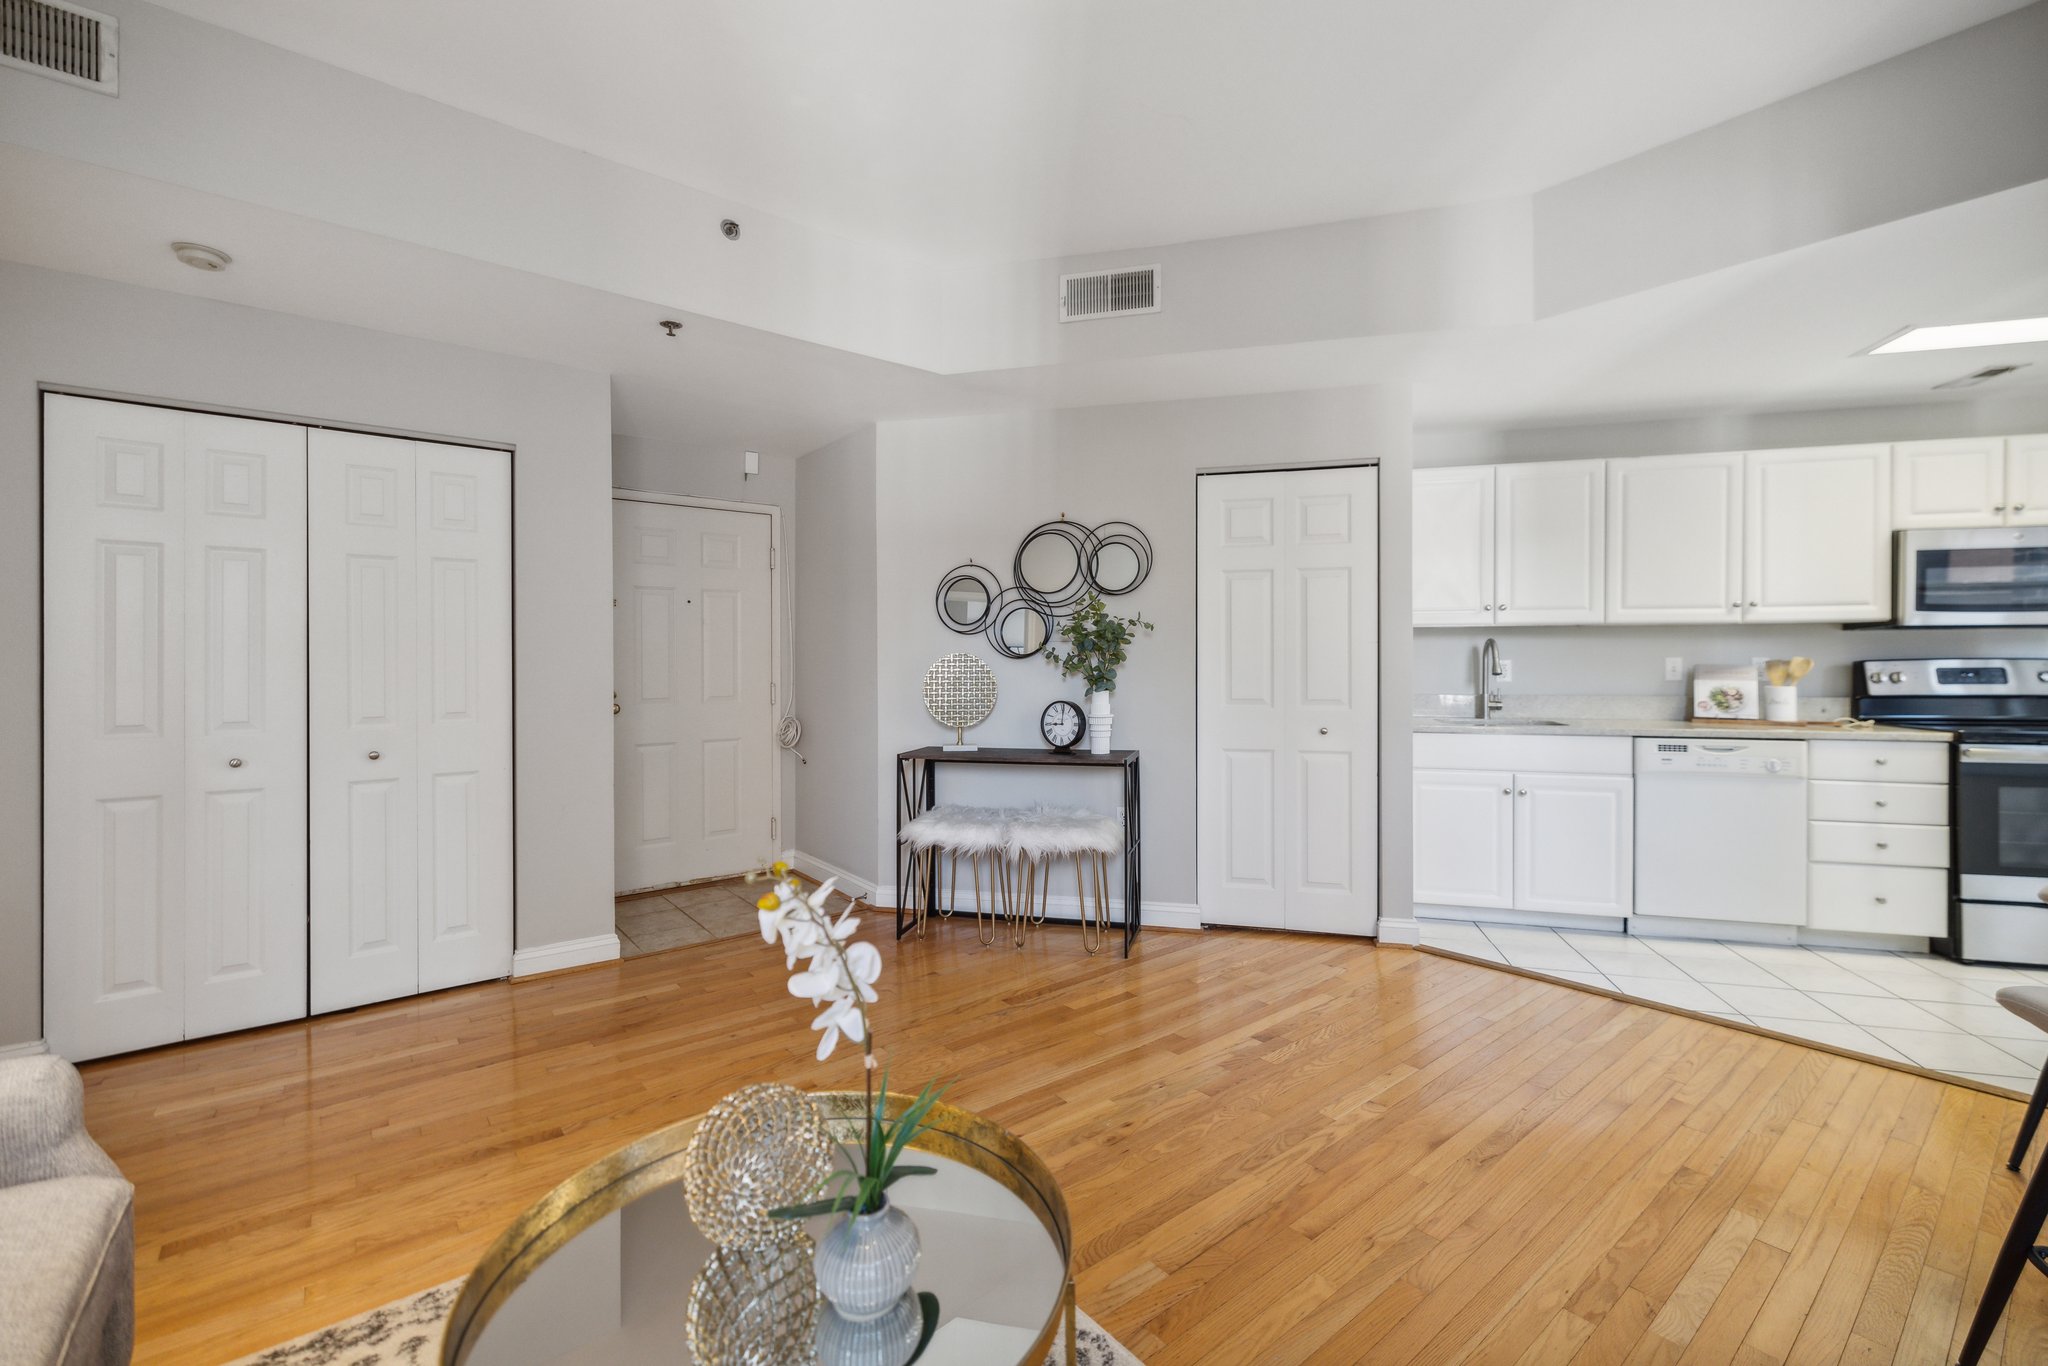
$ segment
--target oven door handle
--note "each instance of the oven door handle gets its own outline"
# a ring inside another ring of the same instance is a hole
[[[1963,745],[1958,751],[1962,763],[1998,764],[2048,765],[2048,746]]]

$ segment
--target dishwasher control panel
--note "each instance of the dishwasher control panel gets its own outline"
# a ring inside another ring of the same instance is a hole
[[[1792,778],[1806,777],[1806,743],[1802,741],[1670,738],[1643,738],[1635,740],[1634,769],[1638,775],[1668,772]]]

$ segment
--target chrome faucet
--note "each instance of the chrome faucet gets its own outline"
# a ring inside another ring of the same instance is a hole
[[[1489,637],[1484,642],[1480,655],[1478,687],[1476,691],[1475,707],[1477,719],[1486,720],[1505,708],[1496,681],[1502,675],[1496,639]]]

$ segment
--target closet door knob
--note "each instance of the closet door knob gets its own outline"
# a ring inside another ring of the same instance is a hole
[[[1326,736],[1330,733],[1327,727],[1323,727],[1319,729],[1319,735]]]
[[[238,769],[243,766],[243,760],[237,756],[228,760],[228,766],[234,769]]]
[[[380,751],[372,750],[367,753],[367,759],[374,761],[378,760],[382,757]]]

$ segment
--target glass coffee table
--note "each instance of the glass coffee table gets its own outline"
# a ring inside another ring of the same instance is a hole
[[[702,1117],[661,1128],[576,1173],[523,1213],[486,1252],[453,1305],[439,1359],[443,1366],[629,1366],[693,1361],[686,1319],[693,1285],[716,1250],[690,1220],[683,1189],[684,1154]],[[937,1174],[906,1179],[890,1189],[890,1200],[913,1216],[923,1249],[914,1289],[938,1296],[939,1326],[917,1366],[987,1366],[991,1363],[1042,1366],[1054,1352],[1071,1366],[1076,1352],[1071,1228],[1063,1195],[1048,1169],[1031,1149],[1008,1131],[971,1112],[941,1104],[933,1108],[933,1125],[912,1144]],[[835,1138],[858,1145],[864,1097],[858,1092],[812,1093]],[[831,1216],[807,1222],[814,1239],[830,1226]],[[910,1098],[890,1096],[892,1115]]]

